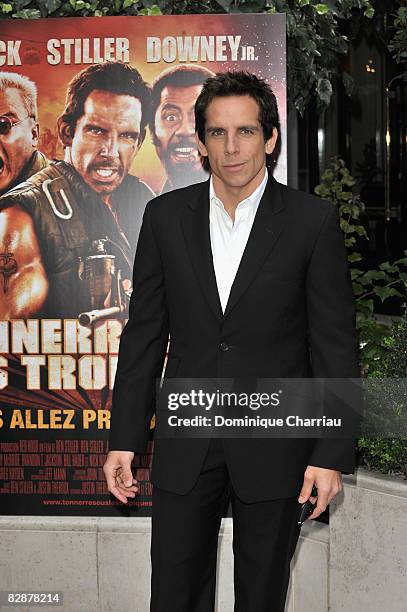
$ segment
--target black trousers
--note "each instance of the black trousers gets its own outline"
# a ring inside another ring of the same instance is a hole
[[[216,569],[218,536],[224,505],[224,493],[230,482],[221,440],[211,440],[207,456],[196,485],[187,495],[180,495],[154,488],[153,494],[151,556],[152,568],[150,612],[213,612],[215,603]],[[300,506],[297,497],[252,503],[243,503],[231,488],[231,497],[233,516],[233,544],[234,560],[235,612],[284,612],[290,573],[290,562],[297,543],[300,531],[296,521]]]

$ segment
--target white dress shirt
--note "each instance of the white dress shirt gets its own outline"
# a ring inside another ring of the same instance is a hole
[[[223,313],[225,311],[231,288],[233,283],[250,233],[259,204],[267,183],[268,177],[267,169],[261,183],[252,194],[237,205],[234,223],[226,211],[223,204],[215,194],[212,176],[210,180],[210,190],[209,195],[210,199],[209,216],[211,245],[214,269],[216,278],[218,291]]]

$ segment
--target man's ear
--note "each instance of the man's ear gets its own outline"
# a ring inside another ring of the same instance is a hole
[[[32,147],[37,149],[39,137],[39,124],[37,123],[35,123],[31,130],[32,138]]]
[[[273,152],[277,142],[278,136],[278,132],[277,128],[273,128],[272,136],[266,141],[265,146],[265,150],[266,154],[270,155]]]
[[[204,157],[208,157],[208,153],[205,144],[201,142],[197,132],[195,132],[195,138],[199,154]]]
[[[59,117],[57,122],[58,130],[59,137],[64,147],[70,147],[72,143],[71,129],[69,125],[60,117]]]

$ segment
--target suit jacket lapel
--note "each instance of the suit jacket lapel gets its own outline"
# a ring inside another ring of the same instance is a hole
[[[258,208],[254,221],[236,276],[232,285],[228,301],[226,306],[224,317],[228,316],[233,308],[251,283],[264,261],[275,245],[283,229],[285,217],[282,213],[284,207],[279,186],[276,180],[270,175],[263,195]]]
[[[216,279],[213,264],[213,260],[210,240],[209,219],[209,180],[202,184],[201,190],[196,200],[190,201],[185,208],[181,221],[184,237],[196,277],[201,286],[203,293],[216,317],[221,319],[223,315],[217,287]]]
[[[232,287],[224,315],[222,311],[216,281],[210,240],[209,219],[209,180],[203,183],[198,197],[186,206],[181,221],[184,237],[195,274],[201,286],[203,293],[216,317],[221,319],[229,314],[254,278],[265,259],[276,243],[284,226],[284,215],[278,213],[282,212],[284,208],[278,183],[270,176],[265,190],[259,205],[251,231]]]

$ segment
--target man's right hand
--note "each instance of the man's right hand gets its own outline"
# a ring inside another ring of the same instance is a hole
[[[128,502],[127,497],[134,498],[139,489],[137,481],[133,476],[131,469],[131,463],[134,457],[134,452],[128,451],[119,451],[115,450],[109,452],[105,463],[103,469],[106,478],[108,490],[119,500],[125,504]]]

